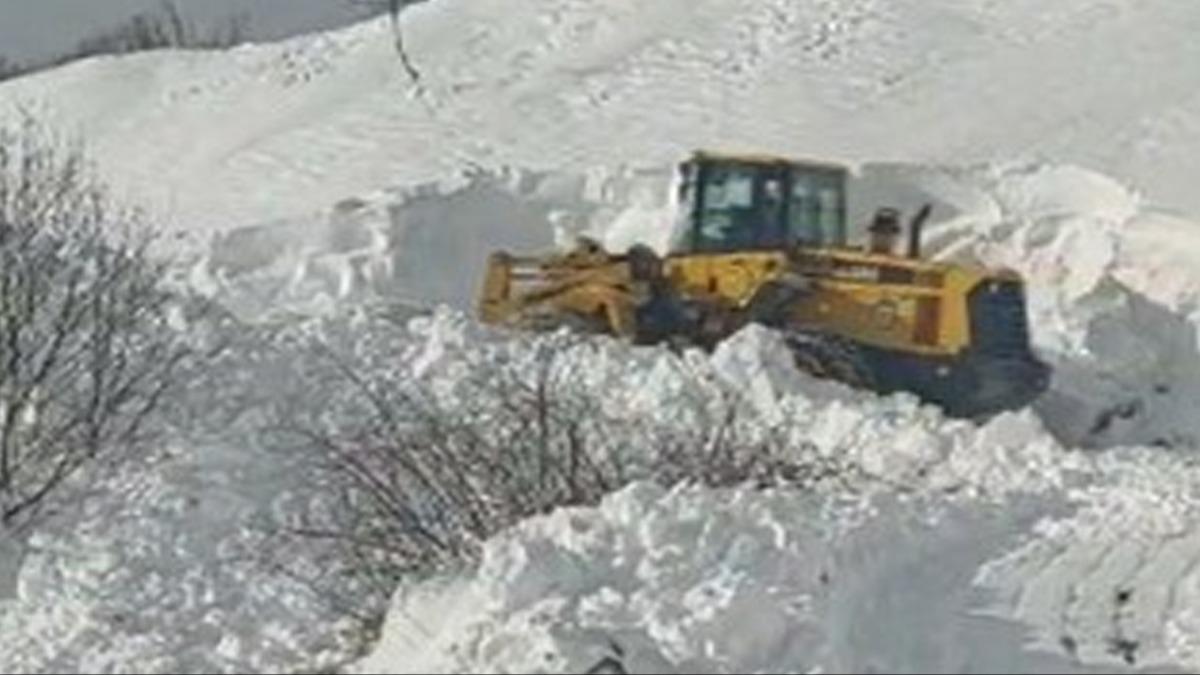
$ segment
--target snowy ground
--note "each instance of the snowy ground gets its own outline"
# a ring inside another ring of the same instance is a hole
[[[1200,200],[1191,184],[1200,172],[1199,7],[1186,2],[919,0],[432,1],[406,12],[407,39],[425,86],[415,91],[393,57],[386,22],[225,53],[158,53],[90,61],[0,86],[0,106],[30,105],[85,135],[120,194],[146,206],[180,236],[181,277],[248,324],[282,321],[303,335],[312,316],[344,317],[358,302],[441,303],[468,310],[483,256],[495,248],[539,249],[587,231],[617,249],[637,240],[667,246],[671,163],[695,147],[736,147],[860,162],[851,200],[856,219],[882,201],[909,210],[934,202],[928,249],[940,256],[1012,266],[1028,277],[1036,347],[1057,367],[1053,390],[1033,408],[976,429],[898,396],[882,400],[791,374],[770,334],[747,331],[709,359],[607,346],[608,359],[589,366],[595,387],[632,415],[672,416],[672,393],[710,383],[748,394],[747,411],[830,454],[855,460],[868,475],[853,493],[663,490],[639,483],[592,507],[532,519],[490,542],[480,569],[403,588],[376,651],[358,669],[581,672],[609,656],[639,671],[1200,670],[1200,416]],[[11,671],[252,671],[320,667],[346,659],[353,638],[294,582],[251,563],[264,524],[298,505],[292,468],[255,436],[253,392],[288,392],[318,408],[328,392],[306,392],[293,363],[248,349],[195,377],[172,444],[138,467],[115,467],[78,512],[63,513],[35,534],[23,557],[0,548],[0,666]],[[399,372],[447,381],[502,345],[446,310],[400,334],[365,343]]]

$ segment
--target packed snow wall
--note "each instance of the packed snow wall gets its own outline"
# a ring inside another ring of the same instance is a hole
[[[923,242],[927,256],[1016,269],[1026,278],[1035,347],[1056,367],[1052,390],[1035,407],[1064,443],[1092,447],[1137,444],[1190,448],[1200,437],[1200,420],[1191,414],[1190,402],[1200,393],[1196,300],[1200,282],[1200,225],[1155,210],[1113,180],[1078,167],[1029,165],[950,168],[900,164],[868,164],[858,168],[849,187],[851,237],[860,242],[872,211],[887,204],[911,215],[925,203],[934,206]],[[617,252],[639,241],[668,252],[680,235],[672,166],[601,168],[582,174],[509,170],[345,200],[328,214],[240,229],[216,236],[209,254],[193,266],[193,280],[246,319],[255,320],[283,313],[319,314],[345,302],[376,298],[423,307],[443,303],[471,312],[487,255],[498,250],[533,253],[570,246],[577,235],[592,236]]]

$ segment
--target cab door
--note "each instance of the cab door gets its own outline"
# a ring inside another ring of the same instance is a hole
[[[846,212],[845,175],[840,171],[820,170],[798,166],[790,177],[788,188],[786,236],[788,244],[820,248],[844,246],[846,241]]]

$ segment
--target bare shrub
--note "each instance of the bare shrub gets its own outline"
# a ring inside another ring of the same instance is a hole
[[[117,24],[89,35],[61,54],[48,59],[26,63],[17,63],[0,56],[0,81],[55,67],[94,56],[124,54],[161,49],[193,49],[197,50],[226,49],[243,43],[251,37],[250,16],[244,13],[231,14],[223,20],[202,28],[187,18],[173,1],[165,0],[157,7],[133,15]]]
[[[275,429],[289,452],[308,458],[311,494],[321,496],[318,507],[296,516],[277,533],[275,560],[335,604],[367,621],[377,620],[400,579],[418,578],[477,561],[484,540],[526,518],[565,506],[592,505],[634,480],[654,480],[668,486],[692,482],[714,487],[804,485],[847,479],[855,469],[821,455],[811,446],[790,443],[784,434],[747,415],[738,395],[719,387],[690,393],[669,420],[650,413],[633,418],[619,406],[606,405],[606,393],[587,378],[588,353],[599,343],[568,334],[517,338],[512,360],[485,349],[457,364],[454,378],[415,379],[322,347],[317,348],[330,376],[318,385],[328,394],[329,415],[310,412],[275,418]]]
[[[395,49],[401,64],[406,74],[419,92],[422,87],[422,76],[420,71],[414,64],[405,43],[401,15],[403,10],[411,5],[418,4],[427,0],[349,0],[349,4],[363,8],[369,12],[378,14],[386,12],[390,17]]]
[[[153,237],[133,213],[117,209],[107,199],[104,188],[91,177],[81,151],[61,143],[28,116],[20,123],[0,129],[0,530],[29,524],[67,481],[101,458],[134,451],[146,437],[151,419],[170,384],[174,369],[192,353],[166,318],[176,299],[164,286],[168,264],[151,256]]]
[[[79,42],[65,60],[70,60],[103,54],[119,54],[167,48],[188,49],[218,49],[234,46],[244,41],[248,34],[249,18],[244,14],[236,14],[229,17],[224,24],[217,24],[206,31],[197,28],[194,23],[187,19],[176,4],[169,0],[165,0],[157,8],[139,13],[111,28],[97,33]]]
[[[6,58],[0,55],[0,82],[17,77],[24,73],[26,69],[21,64]]]

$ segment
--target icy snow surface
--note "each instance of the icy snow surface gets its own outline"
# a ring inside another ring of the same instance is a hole
[[[345,319],[363,301],[448,305],[407,327],[354,342],[398,373],[452,387],[464,368],[511,347],[464,319],[488,251],[544,249],[590,233],[617,250],[641,240],[664,250],[672,244],[671,162],[696,147],[741,148],[856,161],[851,213],[859,223],[875,204],[935,205],[927,247],[936,256],[1014,267],[1028,278],[1035,344],[1057,370],[1052,391],[1034,407],[975,428],[901,396],[880,398],[792,373],[774,335],[751,328],[707,358],[602,344],[586,370],[590,384],[618,413],[672,417],[680,391],[738,391],[749,415],[865,470],[854,491],[708,491],[634,484],[594,508],[567,509],[528,521],[488,542],[480,568],[400,589],[377,649],[357,669],[583,672],[607,658],[635,671],[1121,670],[1136,666],[1200,670],[1200,414],[1200,199],[1193,183],[1200,172],[1200,7],[1188,2],[917,0],[433,0],[405,12],[406,41],[425,77],[416,91],[395,62],[386,22],[221,53],[154,53],[87,61],[0,86],[0,104],[33,107],[85,136],[120,194],[146,207],[179,236],[180,277],[230,310],[233,337],[242,325],[284,325],[282,340],[320,332],[322,315],[351,333],[374,325]],[[112,467],[87,501],[37,530],[21,556],[0,540],[0,668],[11,671],[251,671],[322,667],[347,660],[354,638],[294,581],[253,564],[263,523],[300,507],[293,465],[261,446],[247,391],[286,391],[313,408],[337,404],[297,383],[295,366],[266,353],[243,351],[192,377],[174,443],[136,467]]]

